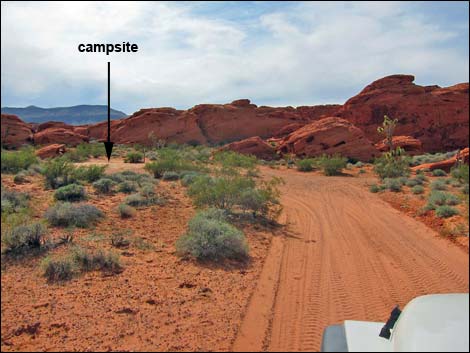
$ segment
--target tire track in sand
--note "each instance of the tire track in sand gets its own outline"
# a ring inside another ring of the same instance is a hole
[[[403,306],[416,296],[434,293],[468,292],[469,263],[467,254],[450,242],[437,237],[435,233],[424,225],[394,209],[360,185],[361,181],[355,178],[314,176],[291,171],[279,171],[265,168],[264,173],[269,176],[282,176],[287,183],[282,189],[282,199],[285,217],[289,220],[288,230],[291,235],[282,239],[282,246],[278,245],[276,257],[267,260],[278,264],[278,270],[265,275],[271,279],[277,276],[278,282],[269,289],[276,290],[275,295],[266,296],[262,290],[254,293],[240,330],[249,336],[250,340],[239,334],[233,346],[234,350],[304,351],[319,351],[323,329],[328,325],[340,323],[347,319],[374,321],[385,321],[394,305]],[[273,299],[272,303],[263,302],[265,307],[270,307],[270,319],[265,311],[263,329],[258,329],[258,325],[247,325],[257,317],[254,301],[260,298]]]

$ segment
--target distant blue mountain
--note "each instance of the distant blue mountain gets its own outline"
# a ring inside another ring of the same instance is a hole
[[[95,123],[107,120],[107,106],[103,105],[76,105],[78,106],[67,107],[45,108],[34,106],[29,106],[25,108],[7,107],[1,107],[1,113],[12,114],[16,115],[24,121],[32,123],[40,123],[50,121],[60,121],[68,124],[77,125]],[[110,115],[112,119],[119,119],[127,116],[125,113],[117,110],[111,109]]]

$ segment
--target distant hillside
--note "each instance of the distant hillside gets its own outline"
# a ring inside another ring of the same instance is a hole
[[[107,119],[107,106],[103,105],[79,105],[75,106],[69,107],[44,108],[33,106],[29,106],[25,108],[7,107],[1,107],[1,113],[12,114],[19,116],[23,121],[34,123],[40,123],[50,121],[60,121],[68,124],[77,125],[101,122],[102,121]],[[111,109],[111,119],[119,119],[127,116],[125,113],[117,110]]]

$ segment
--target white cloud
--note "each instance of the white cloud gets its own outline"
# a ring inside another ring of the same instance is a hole
[[[416,75],[418,83],[425,79],[437,80],[426,84],[451,84],[468,80],[468,53],[446,44],[457,36],[453,29],[443,28],[409,12],[405,3],[299,3],[284,12],[269,12],[252,19],[249,24],[230,20],[220,12],[196,16],[190,3],[135,2],[2,2],[2,105],[20,105],[27,101],[42,102],[44,106],[106,102],[106,61],[112,61],[112,105],[130,113],[138,108],[154,106],[173,106],[184,108],[200,103],[216,102],[221,103],[244,97],[251,98],[256,104],[292,105],[342,102],[372,80],[392,73],[411,73]],[[113,43],[123,41],[136,42],[140,52],[133,54],[84,54],[77,51],[78,43]],[[211,4],[197,4],[199,9],[204,6],[210,9]]]

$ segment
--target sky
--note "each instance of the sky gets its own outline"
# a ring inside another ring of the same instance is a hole
[[[171,107],[186,109],[201,103],[227,103],[237,99],[248,98],[257,105],[290,106],[342,103],[359,92],[372,81],[391,74],[414,74],[416,84],[446,86],[469,81],[469,2],[249,2],[223,1],[217,2],[1,2],[1,106],[22,107],[32,105],[44,107],[68,106],[82,104],[107,104],[107,61],[111,62],[111,106],[129,114],[142,108],[155,107]],[[138,53],[80,53],[77,48],[80,43],[117,43],[133,42],[139,46]]]

